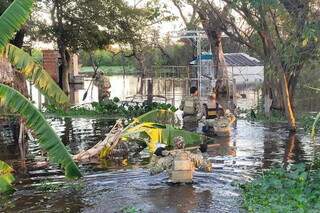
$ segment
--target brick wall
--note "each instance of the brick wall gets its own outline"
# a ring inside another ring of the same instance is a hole
[[[57,51],[53,50],[43,50],[43,66],[44,68],[57,83],[59,82],[58,67],[58,60],[59,54]]]

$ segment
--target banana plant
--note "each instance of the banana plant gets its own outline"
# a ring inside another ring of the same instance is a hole
[[[74,178],[81,177],[81,173],[64,145],[56,134],[52,128],[47,122],[45,118],[31,102],[27,99],[20,93],[12,88],[4,84],[0,84],[0,106],[4,107],[15,113],[18,113],[23,119],[26,123],[26,126],[32,130],[38,140],[37,141],[43,149],[47,151],[50,159],[54,162],[60,164],[64,168],[66,177],[70,178]]]
[[[15,179],[12,173],[14,171],[9,165],[2,161],[0,161],[0,194],[2,193],[6,193],[12,191],[13,191],[12,184],[12,183]]]
[[[29,17],[32,11],[34,0],[15,0],[5,11],[0,17],[0,49],[4,48],[12,37],[13,37],[14,33],[18,31],[25,23]]]
[[[11,64],[24,75],[27,79],[32,81],[42,94],[46,95],[52,101],[63,106],[68,106],[69,102],[68,98],[54,81],[42,67],[35,63],[29,55],[22,50],[8,43],[15,33],[26,21],[31,13],[34,0],[14,0],[13,2],[0,17],[0,57],[6,57]],[[50,125],[46,121],[44,117],[28,99],[14,89],[1,83],[0,85],[0,106],[20,115],[26,123],[27,127],[31,129],[37,138],[41,147],[48,152],[49,159],[60,165],[64,168],[66,177],[71,178],[76,178],[81,177],[81,173],[63,144]]]
[[[193,146],[201,144],[203,141],[203,135],[194,132],[190,132],[185,130],[179,129],[177,126],[178,122],[174,112],[170,110],[161,110],[154,110],[144,114],[137,118],[134,118],[132,123],[122,130],[121,136],[121,140],[126,141],[130,144],[130,141],[144,141],[146,144],[150,153],[154,153],[157,147],[157,144],[164,144],[172,148],[174,138],[179,136],[183,137],[185,142],[186,146]],[[102,159],[106,158],[110,152],[110,146],[107,146],[103,149],[102,149],[99,155]]]
[[[183,137],[185,142],[186,146],[193,146],[201,144],[203,140],[202,135],[177,128],[172,125],[168,124],[163,124],[148,122],[144,122],[128,129],[123,133],[122,137],[126,139],[139,138],[144,138],[147,134],[147,144],[149,152],[153,154],[156,149],[158,143],[167,145],[172,147],[174,138],[179,136]]]
[[[43,95],[47,97],[52,103],[65,107],[70,106],[69,99],[61,89],[50,76],[43,68],[43,67],[37,64],[30,55],[21,49],[11,44],[7,44],[5,48],[2,49],[1,56],[6,57],[11,64],[13,66],[25,76],[27,80],[31,81]]]

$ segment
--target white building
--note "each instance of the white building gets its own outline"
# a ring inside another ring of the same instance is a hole
[[[264,66],[259,60],[244,53],[227,53],[224,54],[229,76],[230,80],[234,80],[237,86],[250,86],[250,85],[254,86],[263,82],[264,78]],[[204,53],[193,61],[189,63],[192,65],[197,65],[199,70],[200,68],[202,78],[213,79],[214,71],[213,58],[211,53]],[[199,64],[199,60],[201,60],[201,65]]]
[[[259,93],[256,89],[263,83],[264,79],[264,66],[259,60],[244,53],[224,53],[225,59],[228,71],[229,82],[233,82],[234,87],[233,88],[234,92],[237,96],[235,100],[240,108],[249,108],[257,104],[257,100]],[[212,53],[205,52],[199,57],[190,63],[190,65],[196,66],[198,74],[197,77],[201,73],[200,77],[201,77],[200,83],[201,95],[205,96],[212,91],[212,86],[216,85],[215,84],[214,73],[214,66]]]

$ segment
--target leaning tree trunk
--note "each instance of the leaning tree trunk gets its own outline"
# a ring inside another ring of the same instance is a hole
[[[272,55],[271,56],[276,68],[279,72],[281,85],[281,89],[283,101],[283,105],[285,110],[286,115],[289,125],[291,131],[296,131],[297,128],[296,123],[296,114],[294,110],[293,103],[294,103],[293,96],[291,96],[289,90],[290,92],[289,78],[287,73],[280,60],[280,56],[276,55],[275,51],[272,51]]]
[[[222,39],[222,32],[218,31],[215,29],[211,29],[210,26],[203,24],[205,26],[205,30],[210,42],[211,49],[213,57],[214,71],[214,76],[216,80],[215,91],[216,89],[217,100],[221,106],[225,109],[231,108],[229,106],[229,100],[230,96],[229,92],[229,81],[228,72],[226,64],[223,50]]]
[[[297,126],[296,125],[296,114],[293,107],[293,97],[290,96],[289,89],[288,77],[286,73],[283,73],[282,76],[283,80],[282,78],[283,83],[282,83],[283,101],[284,105],[286,114],[290,127],[290,128],[292,131],[296,131]]]
[[[217,98],[218,101],[223,108],[226,109],[230,108],[229,105],[230,94],[229,87],[229,82],[228,71],[226,66],[224,54],[222,44],[222,32],[217,32],[216,35],[215,45],[213,50],[214,54],[215,77],[217,80],[216,88]]]

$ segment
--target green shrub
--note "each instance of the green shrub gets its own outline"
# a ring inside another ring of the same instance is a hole
[[[249,212],[283,212],[281,213],[290,212],[320,212],[320,172],[319,168],[309,169],[303,164],[293,166],[289,171],[281,168],[275,168],[266,172],[253,181],[245,184],[241,186],[244,200],[243,205]]]

